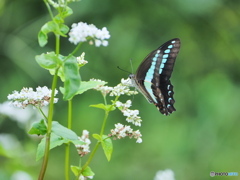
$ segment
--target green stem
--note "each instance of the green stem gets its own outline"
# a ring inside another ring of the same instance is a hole
[[[80,176],[82,173],[90,163],[92,160],[98,148],[101,143],[102,142],[98,141],[95,146],[89,157],[87,161],[82,168],[79,174]],[[102,136],[103,135],[106,124],[107,119],[109,114],[109,112],[107,109],[105,112],[105,116],[103,122],[100,134],[101,138]]]
[[[102,126],[100,134],[101,138],[104,132],[107,120],[109,113],[109,111],[105,111],[105,115]]]
[[[40,107],[38,107],[38,109],[41,113],[47,122],[47,117],[44,113]]]
[[[63,60],[65,61],[70,57],[74,55],[79,49],[83,43],[79,43],[75,49]]]
[[[68,144],[70,143],[66,144],[65,155],[65,179],[68,180],[69,180],[69,173],[70,159],[69,161],[70,157],[69,158],[70,150],[70,144]]]
[[[54,18],[53,14],[51,10],[51,8],[48,2],[46,1],[48,0],[44,0],[44,2],[47,8],[52,19]]]
[[[55,33],[56,39],[56,45],[55,52],[58,57],[60,50],[60,36],[56,34]]]
[[[70,159],[70,143],[68,143],[67,145],[66,143],[65,159],[65,179],[68,180],[69,180],[70,177],[69,176]],[[72,100],[69,100],[68,103],[68,129],[71,129],[72,125]]]
[[[90,155],[87,161],[82,168],[79,174],[79,177],[81,175],[84,170],[85,170],[92,160],[98,148],[101,143],[101,142],[98,141]]]
[[[82,173],[88,166],[91,162],[98,148],[101,143],[102,142],[98,141],[95,146],[89,157],[87,161],[83,166],[80,172],[79,173],[79,177]],[[102,137],[104,133],[105,128],[108,116],[109,116],[109,113],[114,105],[115,105],[115,103],[119,98],[119,96],[117,96],[110,107],[109,108],[108,110],[105,110],[105,115],[102,126],[100,133],[101,138]],[[104,102],[107,107],[106,97],[103,94],[104,100]]]
[[[53,79],[52,86],[52,91],[50,101],[48,117],[47,127],[48,127],[46,136],[45,151],[42,165],[41,170],[39,175],[38,180],[43,180],[46,170],[48,162],[49,157],[50,145],[50,141],[52,126],[53,113],[54,107],[54,102],[55,88],[56,90],[58,75],[57,77],[58,70],[59,69],[57,69]]]

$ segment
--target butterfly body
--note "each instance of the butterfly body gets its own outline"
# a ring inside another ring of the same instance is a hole
[[[130,76],[132,83],[144,96],[148,101],[149,103],[153,103],[158,109],[162,114],[167,115],[171,114],[172,112],[177,110],[173,106],[175,102],[173,96],[174,92],[173,91],[173,86],[170,81],[171,76],[176,58],[180,48],[180,39],[176,38],[166,42],[157,49],[151,52],[143,61],[140,65],[136,73],[136,75],[132,74]]]

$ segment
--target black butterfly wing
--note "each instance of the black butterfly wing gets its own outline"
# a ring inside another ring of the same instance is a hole
[[[140,65],[137,71],[135,78],[139,87],[141,91],[146,97],[150,103],[154,103],[155,105],[162,114],[167,115],[171,114],[175,109],[173,105],[175,101],[173,98],[173,87],[170,81],[171,76],[176,58],[180,48],[180,39],[176,38],[165,43],[157,49],[151,52],[143,61]]]

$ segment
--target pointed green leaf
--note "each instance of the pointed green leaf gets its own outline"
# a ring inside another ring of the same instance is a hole
[[[103,139],[101,145],[102,143],[102,147],[104,151],[106,157],[108,161],[110,161],[113,149],[113,146],[111,138],[107,137],[109,136],[103,135],[102,138]]]
[[[83,169],[82,175],[86,177],[87,176],[94,176],[95,174],[88,165],[84,170]]]
[[[73,12],[73,11],[70,7],[66,6],[65,8],[64,6],[64,13],[63,11],[62,15],[64,18],[69,16],[74,13]]]
[[[101,104],[90,105],[90,107],[93,107],[106,110],[106,106],[104,104],[100,103]]]
[[[67,25],[63,24],[62,24],[58,27],[60,27],[60,30],[62,34],[67,34],[69,30],[69,27]]]
[[[78,140],[78,137],[76,133],[69,129],[63,126],[57,122],[55,121],[53,121],[52,124],[52,132],[61,137],[69,140]]]
[[[78,176],[81,169],[80,167],[76,166],[71,166],[71,169],[75,176],[77,177]]]
[[[64,86],[64,94],[63,99],[65,100],[69,100],[78,92],[80,85],[81,80],[80,76],[77,62],[76,58],[72,56],[73,57],[68,58],[64,65],[63,69],[65,77]]]
[[[107,110],[110,111],[114,111],[116,108],[112,105],[107,105]]]
[[[40,122],[36,122],[32,124],[32,126],[28,132],[29,134],[44,135],[47,133],[47,128],[45,124],[43,118]]]
[[[89,81],[85,82],[87,81],[83,81],[82,80],[81,85],[77,93],[77,94],[81,94],[86,91],[90,89],[92,89],[98,86],[98,85],[102,85],[106,84],[103,82],[93,81]]]
[[[70,140],[68,141],[72,143],[76,146],[77,145],[82,145],[87,144],[85,142],[78,140]]]
[[[47,43],[48,42],[48,38],[47,34],[43,33],[45,32],[39,31],[38,36],[38,40],[40,47],[44,47]]]
[[[106,111],[112,111],[116,109],[114,106],[110,105],[105,105],[101,103],[101,104],[90,105],[90,107],[93,107],[105,110]]]
[[[102,140],[101,136],[98,134],[94,134],[92,135],[93,137],[94,138],[101,142]]]
[[[56,55],[54,52],[52,52],[45,54],[37,55],[35,58],[38,64],[42,67],[49,70],[52,69],[56,69],[62,62]]]
[[[43,25],[41,29],[41,31],[45,34],[49,34],[47,33],[52,32],[56,31],[57,28],[58,30],[58,24],[53,21],[49,21]]]
[[[50,142],[50,150],[58,146],[62,146],[60,145],[68,143],[70,142],[74,144],[75,145],[81,145],[85,144],[85,143],[77,139],[72,139],[75,138],[74,132],[70,130],[68,131],[61,127],[57,127],[59,128],[54,127],[55,131],[58,130],[57,134],[54,132],[51,133]],[[44,155],[45,149],[46,137],[44,137],[39,144],[37,150],[36,159],[37,161],[43,157]],[[64,136],[63,133],[66,132],[66,133]],[[58,135],[59,134],[61,135]],[[70,138],[67,138],[68,137]]]
[[[46,23],[42,26],[42,27],[39,33],[38,34],[38,40],[40,47],[44,47],[47,44],[48,40],[48,35],[46,35],[50,32],[54,32],[54,30],[58,28],[56,28],[57,24],[55,22],[51,21],[50,21]]]
[[[50,149],[52,149],[63,144],[63,143],[67,143],[67,141],[59,136],[53,133],[51,133],[50,144]],[[44,155],[45,149],[46,137],[44,137],[39,144],[37,149],[36,160],[37,161],[43,157]]]

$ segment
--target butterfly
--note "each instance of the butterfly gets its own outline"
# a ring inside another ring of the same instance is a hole
[[[176,110],[174,106],[175,101],[173,97],[174,92],[173,91],[173,86],[170,81],[171,76],[176,58],[180,48],[180,39],[176,38],[166,42],[158,48],[147,55],[140,65],[137,70],[136,75],[132,74],[129,75],[132,85],[138,89],[145,97],[149,103],[153,103],[161,113],[165,115],[169,115]]]

